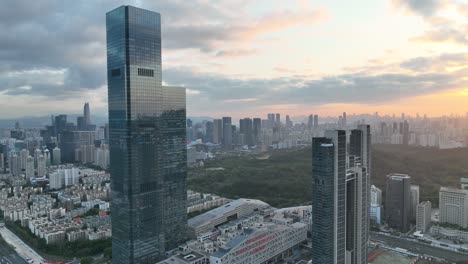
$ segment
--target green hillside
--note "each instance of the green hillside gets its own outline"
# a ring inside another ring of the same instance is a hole
[[[197,191],[213,193],[230,198],[246,197],[260,199],[274,206],[280,207],[297,205],[310,203],[311,195],[311,148],[289,151],[274,151],[269,158],[252,156],[229,158],[207,162],[204,168],[193,169],[189,170],[189,188]],[[441,150],[425,148],[390,145],[375,145],[372,150],[373,177],[372,182],[384,190],[386,175],[392,172],[405,173],[412,176],[414,184],[419,184],[421,188],[421,199],[429,199],[437,203],[437,191],[440,186],[457,186],[460,177],[468,177],[468,149]],[[224,168],[220,170],[215,168]]]

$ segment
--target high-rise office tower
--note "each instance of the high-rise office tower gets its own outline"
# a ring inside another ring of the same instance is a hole
[[[314,264],[327,264],[331,263],[344,264],[346,257],[346,132],[341,130],[335,131],[327,131],[324,138],[313,138],[312,149],[312,172],[313,180],[312,203],[313,208],[312,233],[312,260]]]
[[[441,187],[439,194],[439,206],[440,210],[439,215],[439,222],[444,223],[454,224],[464,228],[468,228],[468,190],[464,190]]]
[[[313,126],[315,129],[318,128],[318,115],[314,115],[313,120],[314,118],[314,122]]]
[[[83,145],[90,145],[94,144],[96,132],[94,131],[63,131],[61,135],[60,145],[61,153],[61,160],[64,162],[75,162],[75,151]]]
[[[19,159],[16,153],[15,152],[11,152],[13,153],[10,153],[10,157],[9,162],[10,173],[14,176],[19,176],[20,174],[21,169],[20,168]]]
[[[23,172],[26,170],[27,164],[27,160],[29,156],[29,150],[26,149],[22,149],[19,154],[19,157],[20,171]]]
[[[4,154],[0,152],[0,172],[3,172],[5,168],[5,165]]]
[[[343,127],[346,127],[347,125],[347,116],[346,112],[343,112],[343,120],[342,118],[343,124],[342,122]]]
[[[61,163],[61,149],[57,147],[56,146],[53,150],[52,155],[52,160],[53,158],[52,163],[54,165],[60,165]]]
[[[411,221],[415,222],[416,220],[417,206],[419,205],[420,201],[420,189],[418,185],[411,185],[410,189],[411,191]]]
[[[232,121],[231,117],[224,117],[222,118],[223,132],[223,144],[225,148],[230,148],[232,145],[233,140]]]
[[[431,218],[432,206],[430,201],[426,201],[419,203],[417,207],[416,220],[416,230],[418,231],[425,232],[427,231],[429,227],[431,222]]]
[[[91,119],[89,103],[87,102],[84,104],[83,111],[84,124],[86,128],[87,129],[90,124],[91,126]]]
[[[82,116],[78,116],[77,119],[77,128],[79,131],[83,131],[87,129],[85,123],[85,118]]]
[[[261,118],[253,118],[253,132],[254,144],[257,145],[260,143],[261,131],[261,126],[262,128],[261,122]]]
[[[223,124],[221,119],[214,119],[213,122],[213,143],[217,144],[221,144],[222,143],[223,133]]]
[[[38,157],[37,171],[38,177],[42,177],[46,175],[46,160],[44,156],[42,155]]]
[[[33,156],[34,154],[33,158],[34,157],[35,166],[37,167],[37,164],[39,156],[42,155],[42,151],[40,149],[36,148],[34,151]]]
[[[30,155],[27,159],[26,169],[25,170],[25,174],[27,178],[31,178],[34,177],[35,169],[34,158],[31,156]]]
[[[285,124],[287,128],[292,128],[293,126],[293,122],[291,120],[289,115],[286,115],[286,119],[285,123],[287,124]]]
[[[404,145],[408,145],[409,144],[410,134],[409,128],[409,124],[407,120],[403,120],[405,121],[402,123],[401,123],[403,127],[402,130],[403,142]]]
[[[250,146],[254,145],[253,125],[252,119],[248,118],[245,118],[240,120],[239,132],[244,135],[244,144],[246,144]]]
[[[109,137],[111,184],[112,188],[112,241],[113,263],[154,263],[164,258],[166,251],[175,248],[186,239],[187,209],[186,171],[187,167],[186,140],[186,131],[185,89],[178,87],[163,87],[161,77],[161,19],[158,13],[130,6],[122,6],[107,13],[106,17],[107,35],[107,64],[109,112]]]
[[[50,153],[48,149],[45,149],[44,152],[44,156],[46,160],[46,166],[50,166],[52,163],[51,157]]]
[[[347,176],[347,185],[346,194],[347,196],[346,205],[347,203],[346,212],[357,212],[354,214],[348,215],[346,224],[347,228],[347,256],[346,254],[347,263],[367,263],[367,257],[367,245],[369,233],[370,215],[370,184],[370,142],[371,138],[369,125],[359,125],[357,129],[351,131],[350,137],[348,165],[350,169]]]
[[[7,146],[4,144],[0,143],[0,172],[2,172],[6,171],[6,162],[8,150]]]
[[[307,128],[310,130],[313,128],[314,117],[315,116],[311,114],[311,115],[308,116]]]
[[[270,129],[274,127],[275,121],[275,114],[273,113],[269,113],[267,116],[267,128],[271,128]]]
[[[278,127],[281,123],[281,117],[280,113],[276,113],[275,116],[276,116],[275,121],[275,122]]]
[[[387,224],[391,227],[397,229],[401,232],[407,232],[410,226],[411,202],[411,193],[410,189],[411,183],[411,179],[408,175],[400,174],[391,174],[387,176],[386,189],[385,212]]]
[[[371,152],[370,148],[371,144],[371,138],[370,125],[364,124],[360,124],[357,129],[352,130],[350,136],[349,153],[350,157],[354,157],[354,159],[350,159],[349,163],[350,168],[354,167],[358,164],[350,164],[352,163],[359,162],[360,166],[364,167],[366,169],[366,173],[363,174],[358,187],[360,191],[359,194],[359,199],[362,199],[364,208],[362,211],[362,218],[363,216],[362,225],[363,225],[362,229],[365,233],[365,237],[369,238],[368,237],[369,228],[370,220],[370,192],[371,162]]]
[[[54,127],[54,135],[55,137],[59,137],[59,136],[62,132],[66,130],[67,124],[67,115],[57,115],[59,116],[55,116]]]
[[[204,142],[209,142],[213,143],[213,129],[214,131],[213,122],[211,121],[207,121],[205,125],[205,127],[206,129]]]
[[[366,193],[369,189],[366,189],[365,181],[367,177],[367,169],[358,165],[347,171],[346,178],[346,260],[345,264],[367,264],[368,223],[369,219],[368,220],[369,208]]]
[[[360,124],[357,129],[361,131],[362,142],[360,150],[356,149],[357,152],[352,153],[349,155],[359,156],[361,161],[362,166],[367,168],[368,174],[368,178],[367,182],[368,190],[370,189],[370,180],[372,176],[371,150],[371,132],[370,125],[366,124]]]

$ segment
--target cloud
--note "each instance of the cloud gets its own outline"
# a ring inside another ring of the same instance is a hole
[[[401,63],[401,73],[394,73],[372,74],[364,72],[359,72],[352,74],[344,74],[319,78],[300,78],[296,77],[286,78],[258,79],[237,79],[204,73],[194,72],[186,68],[178,68],[168,69],[164,75],[166,82],[172,85],[181,85],[200,92],[196,94],[188,94],[188,108],[195,108],[199,109],[202,102],[209,102],[211,108],[215,109],[228,107],[234,109],[248,109],[262,106],[287,104],[294,105],[320,105],[337,103],[374,104],[386,103],[405,98],[439,92],[461,87],[468,84],[468,80],[463,79],[467,71],[446,71],[446,67],[463,65],[468,58],[468,54],[444,54],[436,57],[421,57],[408,60]],[[438,73],[433,73],[432,70],[435,65],[440,69]],[[405,74],[404,70],[412,71]],[[225,102],[229,102],[229,106],[226,106]]]
[[[420,72],[423,71],[429,71],[438,72],[445,71],[447,68],[465,66],[468,59],[468,54],[464,53],[450,53],[448,54],[442,54],[438,56],[432,57],[419,57],[410,59],[403,62],[400,65],[402,68]]]
[[[442,26],[435,27],[425,31],[423,35],[410,39],[414,41],[431,42],[450,42],[464,45],[468,44],[468,25],[456,26],[451,26],[447,24]]]
[[[217,52],[215,56],[218,57],[230,58],[243,57],[254,54],[257,52],[255,49],[231,49],[227,50],[221,50]]]
[[[23,94],[59,97],[74,95],[78,92],[96,89],[106,84],[105,13],[129,1],[122,0],[81,1],[44,0],[40,1],[18,0],[12,1],[0,0],[0,41],[0,90],[10,94]],[[163,49],[167,51],[186,49],[195,49],[214,57],[230,58],[248,56],[254,53],[253,49],[239,48],[240,39],[254,38],[258,35],[283,29],[300,24],[309,25],[320,20],[325,11],[313,8],[270,12],[251,19],[244,15],[246,3],[242,1],[217,1],[213,3],[202,0],[186,1],[178,0],[154,1],[147,0],[139,2],[139,6],[160,12],[162,16]],[[51,71],[60,71],[61,82],[50,81]],[[37,74],[30,78],[31,71],[41,71],[45,74]],[[30,86],[30,90],[18,89],[23,86]],[[17,77],[8,77],[8,73],[15,73]]]
[[[432,16],[443,3],[439,0],[393,0],[393,3],[398,7],[403,7],[407,9],[420,15],[428,17],[428,16]]]
[[[468,44],[468,25],[466,19],[458,20],[457,16],[464,18],[468,15],[468,4],[459,4],[455,2],[441,1],[428,0],[428,1],[423,0],[419,1],[415,0],[399,0],[395,2],[404,2],[408,4],[410,2],[415,2],[416,6],[425,7],[431,10],[431,12],[427,11],[420,14],[424,15],[424,21],[428,24],[428,29],[424,31],[424,33],[419,36],[409,39],[413,41],[426,42],[432,42],[436,43],[447,42],[464,45]],[[436,15],[436,10],[449,11],[444,13]]]

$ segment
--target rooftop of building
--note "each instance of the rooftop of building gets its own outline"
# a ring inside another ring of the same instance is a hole
[[[405,174],[396,173],[392,173],[386,176],[389,178],[396,179],[410,179],[411,177],[409,175]]]
[[[271,223],[261,224],[256,226],[243,229],[241,233],[229,240],[224,246],[219,248],[219,250],[215,252],[212,256],[220,258],[228,253],[234,248],[246,240],[252,238],[256,235],[260,235],[261,233],[265,233],[265,231],[279,231],[287,229],[298,228],[303,228],[307,226],[303,223],[296,222],[290,225],[286,225],[276,224]]]
[[[192,218],[188,220],[188,225],[191,227],[196,227],[204,225],[208,223],[213,220],[223,216],[233,211],[239,207],[246,204],[254,204],[263,207],[269,207],[271,206],[261,200],[251,199],[241,199],[236,200],[232,201],[224,205],[219,207],[197,216]]]
[[[186,253],[182,253],[160,262],[157,263],[160,264],[178,264],[195,263],[200,260],[207,257],[206,256],[197,252],[192,250],[192,251]]]
[[[447,187],[440,187],[440,192],[449,192],[453,193],[468,194],[468,190],[462,189],[453,188]]]

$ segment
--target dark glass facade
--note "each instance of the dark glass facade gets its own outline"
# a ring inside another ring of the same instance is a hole
[[[408,175],[396,174],[392,174],[387,176],[386,188],[385,203],[385,207],[386,221],[389,226],[398,230],[405,233],[409,231],[410,225],[411,201],[411,193],[410,189],[411,183],[411,179]]]
[[[330,263],[345,264],[346,250],[346,132],[341,130],[327,131],[324,138],[314,138],[312,144],[312,173],[313,179],[312,202],[312,215],[313,219],[312,228],[312,262],[321,264]]]
[[[224,117],[222,118],[223,130],[223,144],[225,148],[229,148],[232,146],[233,140],[232,121],[231,117]]]
[[[312,202],[312,257],[313,263],[334,263],[335,240],[334,237],[334,195],[335,191],[334,174],[334,146],[331,139],[323,138],[314,138],[312,144],[312,171],[313,179]]]
[[[154,263],[164,258],[166,251],[176,247],[186,239],[186,139],[185,128],[186,124],[185,89],[178,87],[163,87],[161,79],[161,21],[158,13],[129,6],[122,6],[109,12],[106,17],[107,31],[107,50],[109,117],[109,138],[112,197],[112,231],[113,263]]]

